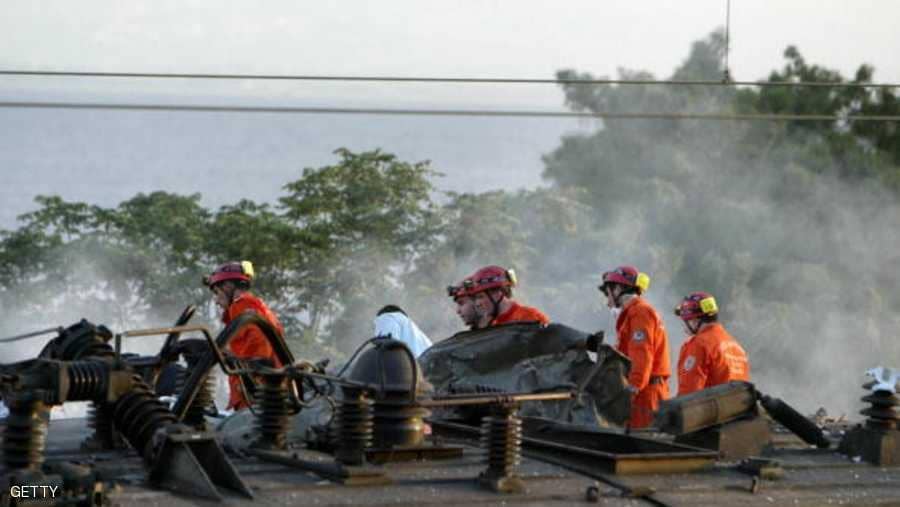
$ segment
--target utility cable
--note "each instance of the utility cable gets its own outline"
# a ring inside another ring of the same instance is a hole
[[[0,70],[0,76],[63,77],[177,79],[244,80],[310,81],[420,83],[475,84],[542,84],[565,85],[622,85],[701,86],[795,87],[854,88],[900,88],[900,83],[817,82],[789,81],[774,82],[760,81],[733,81],[725,82],[713,80],[646,80],[624,79],[557,79],[448,77],[358,76],[251,74],[176,73],[64,71],[10,70]]]
[[[745,113],[667,113],[589,112],[514,110],[412,109],[375,108],[307,107],[269,106],[186,105],[179,104],[96,103],[78,102],[22,102],[0,101],[0,108],[23,109],[113,110],[130,111],[168,111],[222,113],[258,113],[333,114],[407,116],[503,117],[624,119],[633,120],[642,119],[748,121],[861,121],[871,122],[900,121],[900,115],[841,115],[807,114]]]

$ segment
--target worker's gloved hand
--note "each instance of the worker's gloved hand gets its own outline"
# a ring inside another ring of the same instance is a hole
[[[636,387],[631,385],[626,385],[625,390],[629,392],[631,396],[633,396],[637,395],[639,391]]]

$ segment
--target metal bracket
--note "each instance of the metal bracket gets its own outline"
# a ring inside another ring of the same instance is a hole
[[[253,498],[253,493],[244,482],[211,433],[174,432],[165,434],[149,474],[149,478],[151,483],[179,493],[221,501],[223,497],[215,486],[230,490],[248,498]]]

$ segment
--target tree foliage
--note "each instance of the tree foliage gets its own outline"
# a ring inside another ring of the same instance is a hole
[[[376,150],[357,154],[345,149],[338,149],[339,162],[318,169],[304,168],[303,177],[286,185],[287,195],[279,199],[284,219],[301,234],[293,286],[299,289],[298,300],[306,302],[313,333],[318,333],[320,324],[327,322],[339,346],[354,343],[371,331],[371,323],[376,309],[371,308],[371,300],[398,292],[396,275],[407,270],[421,248],[430,243],[440,226],[437,205],[433,202],[431,177],[436,175],[427,162],[411,163],[401,162],[393,155]]]
[[[398,276],[409,269],[418,254],[441,230],[441,213],[432,199],[432,178],[437,175],[426,162],[411,164],[379,151],[355,153],[340,148],[335,165],[305,169],[300,178],[285,185],[286,192],[276,208],[246,200],[210,212],[200,204],[200,195],[181,196],[162,192],[140,194],[114,208],[104,208],[50,196],[37,196],[38,209],[20,217],[21,228],[1,233],[0,258],[5,263],[0,294],[18,316],[34,314],[40,322],[59,323],[86,316],[124,328],[149,321],[160,326],[189,302],[210,305],[208,292],[200,283],[201,277],[222,261],[252,259],[259,274],[253,289],[273,304],[297,345],[325,352],[335,345],[347,348],[367,333],[374,313],[371,302],[378,296],[399,292]],[[212,319],[215,310],[208,305],[206,315]],[[323,325],[329,327],[327,336],[322,336]]]

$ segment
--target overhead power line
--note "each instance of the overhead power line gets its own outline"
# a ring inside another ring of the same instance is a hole
[[[645,80],[623,79],[559,79],[451,77],[355,76],[253,74],[172,73],[64,71],[0,70],[0,76],[66,77],[127,78],[174,79],[245,80],[314,81],[422,83],[475,84],[534,84],[575,85],[651,85],[674,86],[740,86],[763,87],[811,87],[834,88],[900,88],[900,83],[867,83],[845,82],[840,83],[789,81],[774,82],[762,81],[700,80]]]
[[[886,121],[900,121],[900,115],[845,115],[742,113],[701,113],[679,112],[670,113],[586,112],[520,110],[438,109],[366,108],[316,107],[202,105],[115,103],[59,102],[40,102],[34,101],[22,102],[0,101],[0,108],[93,110],[154,111],[174,111],[219,113],[338,114],[367,115],[487,117],[571,118],[598,119],[677,119],[763,121],[835,121],[839,120],[877,122]]]

